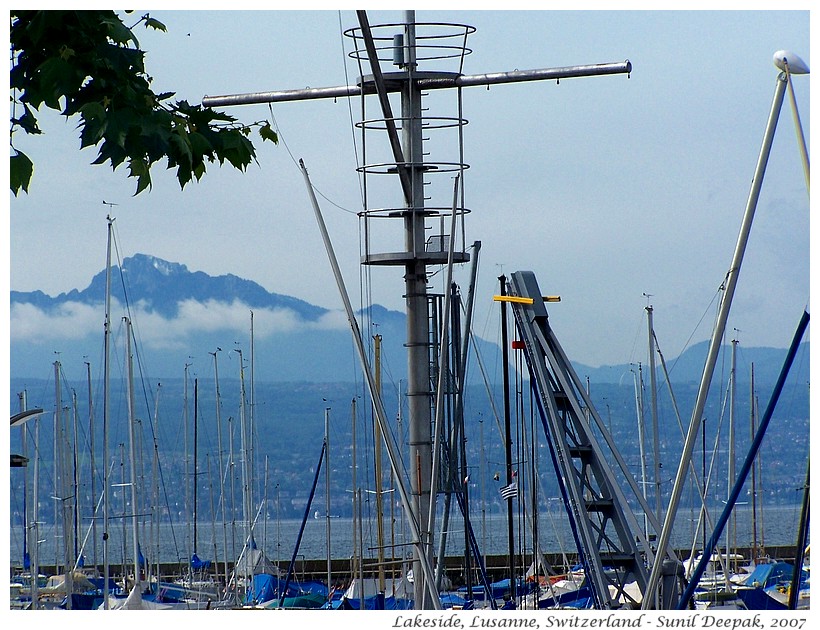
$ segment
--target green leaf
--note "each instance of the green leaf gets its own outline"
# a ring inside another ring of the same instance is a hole
[[[151,18],[146,15],[145,18],[145,28],[153,28],[160,31],[167,32],[167,30],[164,24],[153,18]]]
[[[24,104],[24,114],[19,118],[12,118],[10,123],[18,125],[28,134],[41,134],[42,132],[38,126],[36,118],[27,104]]]
[[[71,64],[60,58],[51,58],[43,63],[38,69],[38,81],[42,86],[42,95],[43,100],[48,107],[54,109],[60,109],[59,99],[67,93],[74,90],[76,86],[75,77]]]
[[[103,18],[99,22],[106,27],[108,37],[115,42],[122,45],[126,45],[129,41],[133,41],[135,46],[139,46],[137,39],[129,28],[123,24],[121,20],[113,14],[109,17]]]
[[[259,128],[259,134],[262,139],[270,141],[274,143],[274,144],[278,144],[278,136],[269,123],[266,123]]]
[[[131,159],[129,162],[129,177],[138,177],[137,189],[133,196],[135,196],[146,189],[150,189],[151,183],[149,168],[148,164],[143,159]]]
[[[10,157],[10,189],[16,197],[21,189],[28,194],[28,189],[33,173],[33,164],[29,158],[22,152],[16,150],[16,154]]]
[[[204,175],[207,162],[229,163],[242,172],[257,156],[250,138],[253,127],[258,127],[261,140],[278,143],[278,134],[264,121],[244,125],[228,114],[185,101],[172,102],[173,92],[154,93],[151,79],[145,68],[145,55],[134,33],[137,28],[125,26],[121,17],[124,13],[110,10],[12,10],[10,42],[13,53],[10,74],[13,102],[24,109],[18,119],[10,116],[12,137],[19,128],[29,134],[41,133],[36,115],[43,104],[59,111],[67,118],[80,117],[78,127],[81,147],[95,146],[99,149],[93,164],[109,163],[114,170],[127,161],[130,177],[137,177],[137,194],[151,188],[150,168],[163,158],[167,158],[167,167],[176,171],[181,186]],[[18,154],[13,157],[11,187],[15,194],[28,190],[34,167],[25,155]],[[139,20],[146,28],[166,32],[166,26],[145,13]]]
[[[107,129],[107,119],[105,110],[99,102],[90,102],[82,106],[80,112],[82,117],[81,128],[81,148],[95,145],[101,140]]]
[[[213,146],[203,134],[196,132],[192,132],[186,135],[191,147],[191,153],[200,158],[204,155],[210,155],[214,150]]]

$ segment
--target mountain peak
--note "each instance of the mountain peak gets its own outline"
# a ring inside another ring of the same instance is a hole
[[[137,253],[123,259],[120,266],[114,265],[112,269],[112,297],[124,304],[130,302],[141,302],[144,308],[168,318],[177,317],[180,303],[192,300],[201,303],[212,301],[230,304],[237,301],[251,308],[289,309],[305,321],[315,321],[328,310],[290,296],[269,292],[258,283],[229,274],[214,277],[202,271],[191,272],[185,264],[165,260],[148,254]],[[100,304],[104,301],[106,271],[102,270],[95,275],[87,288],[83,290],[73,289],[54,298],[35,292],[28,293],[12,292],[12,302],[31,303],[45,310],[51,310],[66,302],[77,302],[85,304]]]
[[[187,266],[183,264],[169,261],[150,255],[139,253],[124,259],[122,265],[125,270],[137,268],[146,270],[153,268],[162,275],[168,277],[182,274],[189,273]]]

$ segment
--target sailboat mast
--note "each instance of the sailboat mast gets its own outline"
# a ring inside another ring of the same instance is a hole
[[[128,405],[128,428],[130,459],[130,478],[132,543],[134,558],[134,577],[135,581],[134,588],[139,588],[140,580],[138,525],[137,484],[136,465],[135,410],[134,405],[133,376],[133,360],[131,344],[131,320],[127,317],[123,317],[126,328],[127,389]]]
[[[52,460],[53,466],[52,495],[54,531],[56,540],[58,517],[62,517],[62,507],[59,499],[64,496],[60,485],[62,469],[60,455],[62,451],[62,444],[60,440],[60,427],[62,410],[60,380],[60,361],[53,362],[55,382],[55,407],[53,423],[53,447]],[[57,572],[59,565],[59,545],[54,544],[54,567]],[[64,538],[63,543],[67,543],[67,538]]]
[[[187,550],[187,554],[190,559],[194,550],[187,547],[191,544],[192,538],[191,526],[193,520],[189,511],[191,507],[190,498],[189,448],[188,440],[189,430],[188,391],[188,369],[191,364],[185,362],[184,367],[183,398],[183,436],[184,468],[183,472],[185,493],[185,516],[187,520],[185,527],[186,538],[185,543]],[[191,573],[191,565],[189,561],[187,571],[190,579]]]
[[[73,544],[73,549],[72,568],[79,560],[79,540],[80,536],[79,525],[80,512],[82,508],[80,497],[81,478],[78,457],[79,440],[78,439],[78,406],[76,390],[72,389],[72,434],[73,432],[72,447],[73,483],[73,493],[74,499],[73,504],[73,534],[72,538]]]
[[[91,362],[85,362],[87,370],[88,419],[89,431],[90,474],[91,484],[92,510],[92,564],[95,568],[98,566],[97,559],[97,524],[96,505],[97,501],[96,486],[96,479],[97,475],[95,457],[95,443],[94,410],[92,393]]]
[[[224,479],[225,471],[223,454],[222,437],[221,405],[219,383],[217,353],[222,350],[218,346],[215,352],[210,353],[214,359],[215,402],[215,406],[218,454],[220,494],[219,504],[221,509],[221,515],[223,535],[223,552],[225,557],[224,566],[224,575],[226,589],[228,582],[228,569],[227,558],[228,554],[227,535],[227,525],[225,515],[225,496]]]
[[[29,568],[31,579],[30,585],[31,609],[37,609],[39,596],[37,579],[39,571],[38,550],[38,531],[37,520],[39,515],[38,504],[39,448],[39,414],[34,420],[34,438],[33,459],[34,463],[32,495],[29,501],[29,476],[27,463],[24,469],[24,486],[26,511],[25,512],[26,521],[25,536],[26,545],[29,552],[30,563]],[[28,459],[28,449],[26,437],[27,429],[24,423],[21,427],[21,438],[24,458]],[[27,393],[24,389],[19,395],[20,413],[27,411]],[[24,569],[25,567],[25,551],[24,553]]]
[[[736,386],[737,371],[736,370],[736,356],[738,340],[732,339],[730,382],[729,418],[728,437],[728,447],[727,496],[730,492],[735,482],[735,408]],[[736,518],[734,510],[730,516],[730,520],[727,538],[727,547],[730,555],[736,548]],[[729,557],[731,563],[731,555]]]
[[[111,253],[113,218],[109,215],[107,219],[107,244],[105,286],[104,346],[103,401],[103,524],[102,547],[104,568],[103,573],[103,604],[105,611],[110,608],[109,597],[109,588],[110,568],[108,542],[109,514],[109,437],[110,385],[110,345],[111,275]]]
[[[194,378],[194,412],[193,435],[193,502],[192,506],[193,522],[193,552],[195,555],[198,551],[198,540],[197,533],[198,517],[197,512],[198,500],[198,483],[197,474],[198,452],[198,379]]]
[[[326,545],[327,577],[328,597],[330,597],[330,591],[332,587],[331,580],[331,548],[330,544],[331,538],[330,507],[330,465],[329,450],[330,446],[329,433],[329,417],[330,407],[324,408],[324,427],[325,433],[324,440],[326,457],[325,478],[325,501]]]
[[[160,580],[160,519],[159,500],[160,496],[159,487],[159,449],[158,445],[159,427],[159,404],[161,388],[161,383],[158,383],[154,411],[154,429],[152,471],[154,481],[153,490],[153,507],[152,530],[154,545],[154,550],[156,561],[156,576],[158,583]]]
[[[638,373],[633,372],[633,379],[635,396],[638,434],[640,467],[641,473],[641,493],[646,501],[646,492],[647,478],[646,469],[644,423],[643,398],[642,394],[643,390],[642,368],[638,363]],[[648,537],[648,520],[647,515],[644,515],[644,535]]]
[[[56,400],[54,434],[54,455],[55,471],[54,475],[55,519],[55,531],[58,513],[61,517],[63,538],[63,560],[65,576],[66,593],[73,593],[73,563],[72,559],[73,549],[72,534],[73,530],[72,523],[73,503],[70,499],[68,472],[68,450],[71,446],[68,437],[61,399],[60,381],[61,377],[61,365],[59,361],[55,361],[55,392]],[[71,598],[69,594],[67,601],[67,608],[71,610]],[[57,567],[57,548],[55,544],[55,570]]]
[[[359,516],[358,505],[361,496],[357,491],[357,461],[356,408],[356,400],[354,396],[351,402],[351,411],[352,449],[351,453],[352,489],[352,554],[353,560],[351,571],[354,578],[358,575],[357,566],[357,556],[360,567],[363,562],[363,557],[359,552],[359,545],[358,534],[359,530],[357,525]],[[363,584],[360,583],[362,600],[364,596]],[[332,587],[328,581],[328,592]],[[329,542],[329,535],[327,539]]]
[[[250,312],[250,362],[249,366],[250,388],[250,405],[248,417],[248,467],[250,480],[254,479],[255,461],[255,442],[254,438],[255,430],[255,412],[256,408],[255,387],[255,354],[254,331],[254,314],[252,310]],[[255,505],[253,499],[254,493],[252,480],[249,484],[249,496],[248,501],[252,514]]]
[[[380,427],[374,415],[375,482],[377,523],[378,570],[379,592],[385,592],[384,548],[383,509],[382,484],[382,439]],[[381,346],[382,336],[378,334],[374,336],[374,378],[376,390],[381,398]]]
[[[653,439],[653,462],[654,466],[653,475],[655,487],[655,507],[657,520],[662,521],[660,462],[659,422],[657,396],[657,380],[655,360],[655,341],[653,323],[653,306],[646,306],[648,331],[648,354],[650,377],[651,415]]]
[[[248,463],[248,440],[245,409],[246,403],[244,376],[244,362],[241,347],[234,350],[240,355],[240,405],[239,409],[240,421],[240,437],[242,457],[242,472],[243,517],[245,528],[245,536],[242,555],[245,564],[244,575],[250,575],[250,549],[252,541],[252,505],[250,501],[250,471]]]
[[[752,466],[750,471],[751,475],[751,495],[752,509],[751,513],[752,523],[752,550],[751,548],[752,561],[756,564],[758,557],[757,515],[757,491],[756,484],[757,480],[756,471],[756,466]],[[754,362],[751,365],[750,388],[750,431],[751,439],[753,439],[756,431],[756,416],[755,393]]]

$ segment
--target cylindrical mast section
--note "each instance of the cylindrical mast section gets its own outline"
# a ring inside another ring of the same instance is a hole
[[[103,523],[102,547],[104,569],[103,574],[103,605],[105,610],[110,608],[108,596],[109,592],[110,564],[108,552],[109,500],[109,431],[110,391],[110,337],[111,283],[111,248],[113,219],[109,214],[107,218],[108,226],[105,285],[104,353],[103,398]]]
[[[194,377],[194,411],[193,434],[193,465],[192,469],[193,491],[192,511],[193,519],[193,544],[192,549],[194,554],[198,554],[198,480],[197,476],[198,454],[198,378]],[[193,561],[193,554],[190,560]]]
[[[328,598],[332,587],[331,579],[332,579],[331,549],[330,496],[330,471],[329,446],[329,416],[330,408],[325,408],[324,413],[324,431],[325,429],[324,441],[326,457],[325,474],[325,501],[326,545],[327,578]]]
[[[95,454],[95,445],[94,410],[92,392],[91,363],[86,361],[87,373],[87,381],[89,436],[90,470],[92,505],[92,565],[98,568],[97,557],[97,520],[96,507],[97,503],[96,490],[96,482],[97,472]]]
[[[634,394],[635,394],[638,435],[641,478],[640,482],[642,496],[646,501],[646,490],[647,480],[645,450],[644,414],[643,405],[643,384],[642,369],[639,363],[637,373],[633,371]],[[644,535],[648,537],[648,521],[646,513],[644,516]]]
[[[228,585],[228,565],[227,558],[228,554],[227,535],[227,524],[225,510],[225,487],[224,480],[226,472],[224,465],[224,461],[222,439],[221,403],[219,385],[217,353],[222,349],[218,347],[216,351],[210,354],[214,357],[215,404],[215,414],[216,418],[219,474],[220,494],[219,504],[220,506],[223,535],[223,552],[225,556],[224,565],[224,572],[225,584],[226,590]]]
[[[192,540],[192,535],[191,528],[193,520],[190,511],[190,488],[189,483],[190,479],[189,466],[189,447],[188,443],[189,427],[188,396],[188,369],[191,365],[185,362],[184,367],[183,400],[183,438],[184,464],[183,468],[184,484],[185,517],[187,521],[185,528],[185,546],[189,561],[192,556],[194,549],[188,548]],[[187,570],[188,576],[192,581],[192,565],[188,561]]]
[[[732,339],[730,387],[729,416],[728,447],[727,496],[729,492],[730,494],[735,482],[735,408],[736,386],[736,355],[738,340]],[[736,544],[736,514],[731,512],[729,528],[727,534],[727,541],[728,555],[735,551]],[[731,555],[727,556],[731,559]]]
[[[431,564],[432,521],[429,510],[432,461],[430,368],[429,361],[429,331],[426,264],[415,255],[425,250],[425,233],[424,214],[420,210],[424,207],[423,170],[414,166],[422,164],[421,92],[411,78],[402,85],[402,139],[405,158],[409,164],[410,198],[405,198],[405,205],[410,210],[404,217],[405,251],[412,252],[414,256],[405,267],[405,293],[407,316],[409,439],[411,475],[411,488],[416,518],[421,530],[421,544]],[[407,11],[405,15],[406,69],[410,76],[415,68],[415,11]],[[414,562],[414,598],[417,608],[429,609],[429,597],[418,557]]]
[[[384,549],[383,504],[382,490],[383,486],[382,473],[383,469],[382,462],[382,438],[379,425],[374,419],[375,477],[376,506],[377,518],[378,574],[379,592],[385,592]],[[377,334],[374,338],[374,377],[376,390],[381,397],[381,346],[382,336]],[[354,461],[354,470],[356,465]]]
[[[653,439],[653,475],[655,495],[655,510],[658,521],[662,521],[662,506],[660,470],[661,466],[660,457],[659,422],[657,396],[657,380],[655,358],[655,341],[653,325],[653,309],[651,305],[646,307],[647,314],[649,367],[650,375],[651,416]]]
[[[129,318],[123,317],[126,327],[127,392],[128,400],[128,419],[129,453],[131,509],[132,541],[134,558],[134,588],[140,589],[140,581],[138,526],[137,486],[136,463],[135,417],[133,383],[133,361],[131,345],[131,322]]]
[[[571,78],[631,73],[632,67],[630,61],[621,62],[553,68],[479,74],[473,75],[456,75],[452,77],[418,78],[417,85],[422,90],[444,89],[462,87],[485,86],[496,84],[544,80],[559,80],[565,78]],[[334,99],[375,93],[372,83],[364,86],[355,85],[258,92],[232,95],[206,96],[201,100],[204,107],[220,107],[236,105],[323,99]],[[399,91],[396,86],[389,84],[385,86],[388,92]]]

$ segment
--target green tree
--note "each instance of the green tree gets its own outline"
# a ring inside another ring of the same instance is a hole
[[[27,193],[35,167],[28,156],[14,146],[14,133],[41,134],[36,115],[42,105],[58,111],[67,118],[79,116],[80,148],[95,146],[99,149],[93,164],[110,163],[114,170],[125,162],[129,177],[138,178],[135,195],[151,187],[150,168],[164,158],[169,169],[175,168],[181,188],[193,179],[199,180],[206,171],[206,163],[229,163],[241,171],[257,158],[250,136],[255,127],[262,139],[277,143],[278,137],[266,120],[244,125],[229,115],[182,100],[172,102],[174,93],[156,93],[151,89],[152,77],[146,73],[144,54],[134,33],[137,25],[166,32],[165,25],[145,14],[128,28],[115,11],[10,11],[10,34],[12,61],[10,80],[12,110],[10,120],[10,187],[15,196],[22,190]]]

